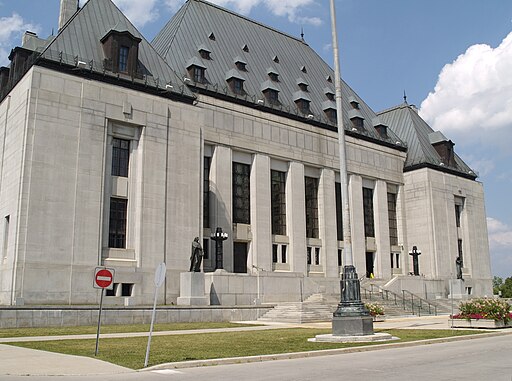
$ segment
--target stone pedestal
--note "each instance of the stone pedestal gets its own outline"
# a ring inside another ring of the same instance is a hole
[[[465,299],[466,297],[464,282],[462,279],[451,279],[449,282],[450,289],[450,293],[448,297],[449,299],[453,298],[458,300]]]
[[[177,298],[177,305],[191,305],[206,306],[210,304],[209,296],[205,295],[205,280],[204,273],[200,272],[186,272],[180,274],[180,297]]]
[[[332,336],[355,336],[372,335],[374,334],[373,327],[373,318],[370,316],[333,316],[332,325]]]

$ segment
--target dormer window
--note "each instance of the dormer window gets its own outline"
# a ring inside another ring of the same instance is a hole
[[[332,83],[333,81],[332,82],[332,78],[329,74],[326,78],[327,82]]]
[[[205,71],[206,73],[206,68],[197,57],[193,57],[188,61],[187,65],[187,69],[189,77],[196,83],[204,83],[206,82]]]
[[[325,89],[324,87],[324,93],[329,101],[335,101],[335,93],[330,88],[326,87]]]
[[[271,81],[275,82],[279,82],[279,73],[273,69],[271,68],[267,70],[267,73]]]
[[[243,81],[237,78],[232,78],[229,82],[231,89],[234,93],[238,95],[242,95],[244,94]]]
[[[272,105],[278,105],[279,103],[279,95],[278,91],[270,89],[268,89],[268,90],[264,92],[264,94],[268,102]]]
[[[325,113],[327,118],[330,122],[335,123],[337,120],[337,111],[334,109],[331,108],[329,109],[324,110]]]
[[[352,128],[358,130],[358,131],[362,131],[364,128],[364,119],[360,117],[354,117],[349,120],[351,120]]]
[[[247,71],[246,64],[247,66],[246,62],[241,59],[242,58],[237,57],[234,62],[237,69],[241,71]]]
[[[226,80],[228,83],[231,89],[231,91],[237,95],[241,95],[245,94],[243,84],[245,80],[235,69],[232,69],[226,73]]]
[[[453,167],[457,167],[455,159],[454,149],[453,148],[455,144],[450,140],[449,140],[439,131],[437,131],[429,134],[429,139],[431,144],[436,151],[440,157],[443,163],[449,166]]]
[[[279,59],[277,55],[273,57],[273,61],[276,63],[279,63]]]
[[[310,112],[310,101],[302,98],[295,101],[295,102],[299,111],[300,112],[304,114],[309,114]]]
[[[274,85],[272,81],[268,80],[262,84],[261,89],[261,90],[265,97],[268,103],[272,105],[278,105],[280,104],[279,99],[279,89]]]
[[[211,53],[206,47],[202,46],[200,46],[198,50],[199,53],[202,59],[210,60],[211,58]]]
[[[349,102],[353,109],[358,110],[360,109],[360,107],[359,103],[354,97],[350,97],[349,100]]]
[[[373,121],[374,128],[381,138],[387,139],[388,138],[388,134],[387,131],[388,127],[382,123],[380,122],[379,118],[375,118]]]
[[[297,85],[298,85],[301,91],[308,92],[308,85],[306,81],[304,79],[300,78],[297,81]]]
[[[110,30],[101,40],[105,57],[104,64],[105,69],[117,73],[124,73],[133,76],[137,76],[138,56],[139,43],[143,40],[127,31]]]

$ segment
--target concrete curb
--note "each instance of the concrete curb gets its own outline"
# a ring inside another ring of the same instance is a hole
[[[505,335],[512,334],[511,330],[497,332],[483,333],[472,335],[413,341],[401,343],[394,343],[370,345],[358,347],[333,349],[325,350],[265,355],[240,357],[213,359],[177,362],[161,364],[138,370],[140,372],[168,369],[180,369],[207,366],[238,364],[250,363],[268,361],[305,358],[362,352],[374,351],[395,348],[403,348],[422,345],[426,345],[467,340],[475,340],[481,338],[495,337]]]

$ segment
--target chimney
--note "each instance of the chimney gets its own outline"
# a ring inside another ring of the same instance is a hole
[[[37,34],[33,32],[29,31],[26,31],[23,36],[22,39],[22,47],[26,47],[30,42],[33,38],[37,39]]]
[[[59,27],[59,31],[60,31],[76,12],[79,8],[79,0],[61,0],[60,5]]]

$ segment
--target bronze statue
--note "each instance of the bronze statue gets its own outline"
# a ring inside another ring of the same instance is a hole
[[[189,272],[200,272],[201,270],[201,265],[203,254],[203,250],[199,242],[199,237],[195,237],[192,243],[191,253],[190,260],[191,261],[190,268]]]
[[[462,271],[462,260],[460,256],[457,256],[455,263],[456,262],[457,279],[459,279],[463,280]]]

